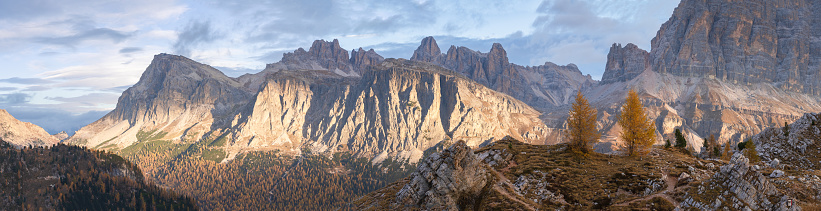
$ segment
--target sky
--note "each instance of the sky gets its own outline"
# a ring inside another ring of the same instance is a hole
[[[675,0],[414,0],[403,1],[383,0],[305,0],[298,1],[262,0],[211,1],[159,0],[124,1],[116,0],[0,0],[0,107],[19,119],[39,125],[51,133],[65,131],[71,134],[83,126],[97,120],[114,108],[121,93],[137,82],[155,54],[164,53],[182,55],[212,66],[231,76],[260,72],[268,64],[279,61],[283,53],[302,47],[307,49],[315,39],[339,40],[342,47],[348,50],[361,47],[374,50],[385,58],[409,58],[424,37],[434,36],[443,51],[451,45],[463,46],[486,53],[493,43],[502,43],[512,63],[535,66],[550,62],[562,65],[573,63],[584,73],[599,79],[603,73],[609,48],[614,43],[633,43],[649,52],[650,42],[663,22],[668,20],[679,1]]]

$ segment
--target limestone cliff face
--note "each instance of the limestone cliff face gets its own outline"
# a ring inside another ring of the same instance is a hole
[[[247,151],[280,149],[287,151],[308,148],[315,152],[333,152],[339,147],[351,150],[361,156],[383,158],[391,157],[416,162],[428,148],[447,140],[462,140],[474,147],[509,135],[529,143],[544,144],[547,130],[539,118],[539,112],[510,96],[497,92],[449,70],[425,63],[391,59],[386,61],[373,51],[355,50],[349,59],[345,50],[325,51],[338,48],[338,43],[315,42],[310,52],[287,54],[278,65],[289,68],[232,78],[226,76],[217,70],[183,57],[163,54],[157,55],[138,83],[124,92],[114,110],[101,119],[83,128],[72,137],[69,142],[101,149],[121,149],[140,141],[149,134],[155,139],[191,143],[226,137],[228,145],[216,147],[231,154]],[[314,64],[344,64],[359,72],[356,76],[323,66],[301,66],[299,62]],[[300,58],[307,55],[314,55],[319,58]]]
[[[604,73],[602,77],[602,83],[607,83],[619,81],[626,81],[636,77],[650,66],[649,61],[649,54],[647,51],[640,49],[635,45],[630,43],[623,47],[619,44],[613,44],[607,56],[607,61]]]
[[[506,52],[500,44],[495,42],[488,53],[481,53],[465,47],[451,46],[446,54],[442,54],[438,45],[433,37],[427,37],[422,40],[421,44],[414,53],[410,60],[432,63],[454,71],[495,90],[512,96],[542,111],[548,110],[569,103],[570,98],[583,87],[596,84],[589,75],[585,76],[572,64],[561,66],[548,62],[543,65],[531,67],[526,67],[510,63],[507,56]]]
[[[474,146],[510,135],[532,143],[544,144],[545,129],[538,117],[540,113],[512,97],[499,93],[439,67],[405,60],[388,59],[379,65],[373,66],[358,80],[340,76],[326,71],[281,71],[271,75],[252,103],[253,107],[235,118],[233,147],[240,149],[248,147],[282,147],[307,145],[318,151],[334,150],[341,146],[365,156],[381,156],[400,157],[414,162],[420,158],[424,150],[446,140],[462,140]]]
[[[214,128],[223,127],[229,123],[225,119],[230,118],[237,109],[249,101],[252,94],[244,90],[237,80],[226,76],[221,72],[211,67],[180,56],[164,54],[160,54],[155,56],[152,62],[143,74],[138,83],[125,91],[119,99],[116,108],[99,120],[82,128],[70,139],[71,143],[81,144],[91,147],[105,148],[109,147],[120,148],[125,147],[137,141],[137,133],[141,131],[162,131],[169,133],[161,138],[170,140],[191,141],[198,139]]]
[[[697,140],[691,144],[698,151],[704,136],[716,135],[721,142],[737,142],[760,132],[769,127],[783,126],[784,122],[793,122],[805,113],[821,111],[818,98],[821,75],[821,27],[817,23],[821,18],[814,10],[821,8],[819,1],[788,0],[784,1],[773,1],[683,0],[670,19],[662,25],[652,43],[652,49],[648,56],[640,49],[629,44],[623,48],[617,45],[611,47],[605,72],[602,79],[602,86],[592,88],[590,94],[614,92],[606,90],[625,90],[631,88],[640,90],[662,134],[666,139],[674,128],[681,128]],[[621,101],[601,95],[603,99],[595,99],[610,115],[617,111],[614,105]],[[601,121],[608,134],[617,134],[618,127],[611,127],[612,120]],[[643,72],[642,66],[648,66],[652,71]]]
[[[709,76],[737,84],[767,83],[787,90],[814,95],[821,94],[821,24],[821,15],[817,12],[821,7],[821,2],[809,0],[790,0],[780,1],[758,0],[737,1],[723,0],[683,0],[670,19],[664,23],[652,41],[651,62],[654,71],[681,76]]]
[[[0,139],[9,143],[16,147],[35,146],[51,146],[58,143],[60,140],[49,134],[45,130],[38,126],[31,123],[18,120],[11,115],[4,109],[0,109]]]

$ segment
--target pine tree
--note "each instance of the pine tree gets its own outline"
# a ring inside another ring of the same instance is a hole
[[[676,129],[674,134],[676,139],[675,147],[680,148],[685,148],[687,144],[686,140],[682,133],[680,129]]]
[[[573,103],[567,120],[568,124],[568,133],[566,133],[567,138],[569,141],[569,147],[575,154],[585,156],[592,152],[592,146],[601,137],[596,128],[597,110],[589,106],[587,99],[585,99],[580,90],[577,94],[575,102]]]
[[[721,158],[721,159],[726,160],[730,160],[731,154],[730,155],[732,147],[731,142],[730,144],[729,142],[725,144]]]
[[[747,140],[749,141],[745,142],[745,149],[743,152],[744,156],[748,158],[750,163],[756,163],[760,161],[760,159],[757,152],[756,147],[753,141],[751,140]]]
[[[618,122],[622,129],[621,138],[624,142],[626,146],[626,152],[628,156],[640,156],[646,154],[655,141],[655,128],[652,121],[647,116],[636,92],[632,88],[629,92],[622,109],[621,115],[619,117]]]

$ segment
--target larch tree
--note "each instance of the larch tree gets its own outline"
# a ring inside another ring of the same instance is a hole
[[[632,88],[629,92],[624,104],[623,103],[621,114],[618,119],[618,124],[622,127],[622,131],[620,137],[624,142],[625,146],[625,150],[628,156],[640,156],[646,154],[648,150],[655,142],[655,128],[652,121],[647,117],[642,104],[636,92]]]
[[[591,107],[580,91],[579,91],[569,113],[569,116],[567,120],[568,126],[568,132],[566,133],[566,137],[569,141],[569,149],[577,155],[586,156],[592,152],[592,145],[596,143],[601,136],[596,128],[597,110]]]

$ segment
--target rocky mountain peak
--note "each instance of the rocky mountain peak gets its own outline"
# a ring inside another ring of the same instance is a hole
[[[357,50],[351,50],[350,64],[353,65],[354,69],[365,70],[369,65],[373,65],[381,63],[385,59],[378,54],[372,49],[366,51],[361,47]]]
[[[650,67],[649,58],[649,53],[635,45],[630,43],[623,47],[619,44],[614,43],[611,47],[607,57],[607,62],[604,73],[602,77],[602,83],[609,83],[623,81],[627,81],[636,77]]]
[[[48,134],[45,130],[38,126],[28,122],[23,122],[15,118],[4,109],[0,109],[0,140],[2,140],[10,143],[16,147],[33,146],[50,146],[59,142],[58,139]]]
[[[376,53],[373,49],[366,51],[364,49],[352,50],[350,57],[346,49],[341,48],[338,40],[334,39],[333,41],[315,40],[307,52],[302,47],[290,53],[284,53],[280,62],[268,64],[262,73],[268,73],[283,70],[327,70],[346,77],[359,77],[367,66],[380,63],[384,58]]]
[[[431,36],[430,36],[423,39],[420,45],[414,52],[410,60],[417,61],[421,61],[433,63],[437,62],[439,57],[441,57],[441,52],[439,47],[435,39]]]
[[[510,63],[506,52],[500,43],[494,43],[488,53],[483,53],[461,46],[450,46],[446,54],[441,54],[440,50],[433,37],[425,37],[410,60],[431,63],[449,69],[495,90],[505,93],[523,101],[532,106],[544,111],[567,103],[570,97],[569,93],[574,93],[583,86],[595,84],[592,79],[581,74],[576,65],[560,66],[548,62],[544,65],[527,67]]]

